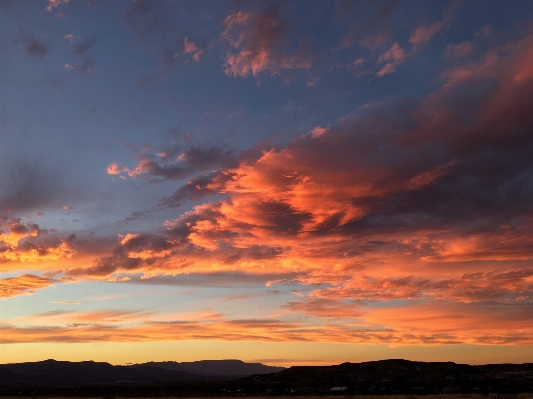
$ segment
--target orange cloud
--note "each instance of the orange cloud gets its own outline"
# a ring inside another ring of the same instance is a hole
[[[260,156],[241,160],[237,167],[223,168],[220,172],[194,178],[176,191],[175,203],[218,193],[227,198],[194,207],[191,211],[165,223],[166,231],[159,234],[138,236],[120,244],[113,256],[101,258],[94,267],[72,270],[73,274],[105,275],[119,271],[145,270],[154,273],[158,270],[175,272],[252,271],[265,268],[278,272],[301,272],[301,283],[319,282],[337,284],[345,280],[350,266],[355,265],[389,274],[396,268],[408,268],[422,279],[419,269],[429,263],[442,262],[531,260],[527,176],[531,138],[524,126],[531,126],[528,97],[533,78],[528,69],[533,39],[532,35],[489,50],[478,65],[469,61],[444,73],[444,85],[412,108],[390,106],[385,115],[379,108],[362,118],[346,119],[337,126],[316,129],[279,149],[265,150]],[[156,153],[163,161],[142,160],[136,168],[139,172],[174,180],[181,176],[181,168],[164,162],[175,157],[179,161],[195,159],[195,165],[203,165],[207,152],[170,148]],[[469,101],[462,107],[455,106],[463,92],[455,93],[456,87],[469,84]],[[505,155],[508,147],[523,149],[511,159]],[[492,80],[491,91],[486,92],[487,85],[478,85],[480,78]],[[396,48],[384,61],[401,59]],[[470,272],[469,264],[455,269],[459,275]],[[249,17],[235,16],[236,21],[247,21]],[[169,197],[162,204],[175,206]]]
[[[66,279],[61,279],[57,280],[49,277],[42,277],[30,274],[25,274],[14,277],[0,279],[0,298],[5,298],[20,295],[26,295],[35,293],[36,290],[46,288],[57,282],[69,281]]]
[[[528,269],[520,270],[466,273],[459,277],[438,280],[425,277],[405,276],[401,277],[379,278],[367,276],[360,276],[350,279],[339,286],[316,290],[310,293],[308,297],[315,298],[384,301],[394,299],[445,299],[453,301],[468,303],[473,302],[496,301],[510,302],[519,298],[527,298],[533,291],[533,272]]]
[[[19,319],[17,328],[8,322],[0,325],[0,343],[44,342],[99,342],[103,341],[122,342],[186,340],[196,339],[226,341],[307,342],[368,343],[384,343],[396,345],[466,343],[511,345],[518,344],[532,344],[532,320],[526,313],[531,311],[531,306],[524,306],[521,311],[507,316],[504,308],[499,309],[498,321],[507,323],[502,326],[482,324],[492,320],[486,318],[482,308],[465,313],[465,309],[458,307],[437,309],[425,305],[409,308],[383,309],[366,313],[368,321],[356,321],[352,323],[317,323],[307,324],[301,321],[269,319],[227,319],[221,314],[185,314],[155,315],[136,311],[126,312],[122,311],[56,312],[34,316],[31,325]],[[382,327],[383,320],[397,327]],[[427,327],[429,321],[434,322],[434,327],[429,331]],[[60,320],[71,320],[67,325]],[[43,324],[47,319],[53,323]]]
[[[490,49],[479,60],[463,60],[442,74],[442,86],[420,101],[374,107],[362,116],[348,117],[327,128],[318,127],[282,146],[237,156],[222,145],[186,145],[179,142],[151,154],[151,149],[140,151],[137,165],[132,169],[112,163],[108,171],[160,181],[189,180],[157,205],[174,209],[191,198],[196,201],[217,194],[216,200],[208,201],[166,221],[158,231],[121,234],[110,250],[93,251],[95,260],[61,267],[67,275],[138,284],[200,284],[219,275],[226,287],[238,280],[273,286],[289,283],[314,289],[300,298],[295,297],[279,310],[283,316],[273,320],[231,320],[222,315],[204,320],[192,320],[192,316],[100,313],[69,315],[76,327],[67,327],[58,314],[45,326],[26,320],[23,327],[3,326],[6,343],[50,340],[92,342],[105,330],[110,341],[190,339],[366,342],[407,344],[480,343],[511,344],[531,343],[532,261],[531,187],[533,139],[531,110],[533,34]],[[41,238],[38,228],[6,220],[2,231],[3,257],[16,249],[28,251],[24,243]],[[227,21],[229,44],[240,51],[248,44],[248,23],[258,16],[234,13]],[[274,45],[280,22],[268,13],[264,16],[266,48]],[[394,44],[380,61],[385,64],[403,61],[405,52]],[[294,315],[310,315],[307,325]],[[256,71],[272,71],[268,62]],[[232,29],[244,29],[241,36]],[[64,258],[70,245],[65,242]]]
[[[70,258],[75,254],[75,250],[68,244],[75,239],[74,235],[65,240],[61,240],[58,244],[44,243],[40,244],[35,241],[48,231],[40,229],[38,225],[33,223],[21,223],[19,219],[6,219],[0,226],[0,245],[3,244],[0,248],[0,261],[31,262],[35,262],[51,260],[57,260],[61,258]]]

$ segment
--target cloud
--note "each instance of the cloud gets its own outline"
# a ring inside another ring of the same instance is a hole
[[[97,42],[98,41],[96,37],[92,36],[83,40],[78,44],[74,47],[73,52],[72,50],[73,55],[78,56],[82,55],[85,53],[94,46]],[[72,42],[73,38],[70,38],[72,44]]]
[[[472,42],[467,41],[454,45],[448,44],[445,49],[445,56],[449,58],[460,58],[468,56],[472,52],[474,48]]]
[[[162,198],[159,203],[163,206],[168,207],[178,207],[184,204],[188,200],[200,200],[207,196],[217,195],[219,190],[215,189],[223,182],[231,179],[232,175],[228,173],[213,172],[209,174],[196,176],[176,190],[170,196]]]
[[[200,57],[206,50],[207,46],[204,46],[204,48],[200,48],[198,43],[196,43],[188,38],[186,37],[185,36],[184,43],[184,47],[183,54],[192,54],[193,59],[196,63],[200,61]]]
[[[57,78],[48,78],[43,81],[43,84],[54,88],[62,88],[64,84],[64,83],[63,79]]]
[[[332,287],[313,291],[309,295],[315,301],[320,302],[320,298],[325,298],[331,300],[347,300],[384,301],[394,299],[408,299],[412,300],[433,298],[437,299],[450,300],[464,303],[497,301],[504,303],[524,296],[528,297],[533,291],[533,270],[522,269],[503,272],[498,271],[466,273],[459,277],[437,280],[425,277],[407,276],[403,277],[383,278],[361,277],[349,280],[339,287]],[[342,302],[337,302],[336,305],[342,305]]]
[[[378,76],[382,76],[386,74],[391,73],[395,71],[397,67],[403,63],[406,57],[404,50],[400,47],[398,43],[394,43],[392,47],[382,54],[378,59],[378,63],[387,63],[375,74]]]
[[[30,56],[39,58],[42,57],[47,54],[48,50],[48,46],[42,42],[38,41],[35,37],[31,36],[27,36],[25,50],[26,50],[26,54]]]
[[[321,317],[332,318],[358,318],[363,314],[357,309],[361,306],[353,302],[345,302],[324,297],[319,298],[313,298],[307,299],[297,302],[289,302],[281,308],[287,309],[292,312],[297,312]]]
[[[102,274],[139,269],[207,271],[215,267],[225,271],[268,267],[275,271],[301,271],[301,282],[346,283],[351,265],[386,268],[439,262],[490,261],[521,261],[530,259],[531,233],[529,225],[531,207],[533,170],[529,155],[533,148],[533,138],[528,133],[533,125],[529,109],[529,89],[533,84],[533,75],[528,70],[533,44],[533,35],[487,51],[478,65],[468,61],[442,74],[442,86],[419,102],[402,102],[372,109],[362,117],[346,118],[336,126],[314,130],[277,149],[264,150],[259,156],[232,160],[236,166],[223,167],[226,160],[219,149],[184,150],[178,145],[144,157],[134,170],[112,165],[110,172],[127,174],[134,177],[178,179],[196,170],[218,166],[219,171],[196,175],[159,204],[168,207],[178,207],[187,199],[197,200],[212,195],[222,196],[165,223],[166,231],[153,235],[143,235],[116,248],[116,253],[93,268],[78,273]],[[383,61],[401,59],[401,52],[394,46]],[[425,280],[425,276],[413,265],[413,285]],[[254,248],[261,248],[265,257],[260,262],[253,260]]]
[[[427,44],[436,34],[444,29],[448,26],[451,21],[454,14],[457,8],[457,5],[452,5],[444,11],[444,15],[442,20],[429,25],[421,25],[414,30],[409,38],[409,42],[414,46],[419,46]]]
[[[151,1],[140,0],[132,2],[125,15],[126,27],[142,44],[149,46],[151,52],[157,54],[162,72],[166,73],[171,66],[177,63],[200,62],[201,58],[213,47],[212,41],[196,36],[185,30],[176,22],[182,11],[183,4],[177,2]]]
[[[5,214],[37,210],[41,210],[45,207],[52,206],[60,207],[65,199],[72,195],[65,190],[64,183],[64,175],[63,171],[55,168],[50,168],[48,164],[27,159],[24,163],[17,159],[7,163],[5,168],[0,175],[0,184],[2,187],[0,194],[0,215]]]
[[[195,173],[216,168],[227,167],[236,164],[236,154],[234,150],[221,143],[203,143],[188,145],[183,145],[179,143],[175,143],[170,146],[162,149],[154,154],[141,151],[138,154],[139,161],[135,168],[131,169],[124,165],[114,162],[109,165],[106,172],[111,175],[126,175],[132,178],[140,178],[153,182],[170,180],[172,181],[185,179]]]
[[[322,342],[394,344],[399,345],[467,343],[509,345],[531,345],[531,306],[522,306],[515,313],[503,306],[498,309],[498,319],[502,324],[497,325],[490,323],[482,306],[474,312],[467,312],[464,306],[444,307],[434,314],[435,307],[417,305],[407,309],[390,308],[371,313],[372,319],[387,320],[399,328],[386,328],[368,323],[339,324],[333,323],[322,324],[318,323],[308,324],[301,320],[265,319],[231,319],[223,314],[206,311],[181,314],[160,314],[138,310],[98,310],[87,312],[54,313],[42,318],[37,314],[17,321],[17,327],[9,323],[9,319],[0,326],[0,343],[42,342],[121,342],[195,340],[286,342]],[[435,332],[426,332],[422,330],[427,324],[428,319],[435,319]],[[439,313],[443,316],[442,320],[437,320]]]
[[[38,276],[30,274],[25,274],[14,277],[0,279],[0,298],[5,298],[20,295],[26,295],[33,294],[37,290],[52,286],[57,281],[51,278]]]
[[[204,39],[198,39],[194,41],[185,33],[177,33],[178,38],[172,45],[166,48],[163,52],[160,60],[162,65],[165,66],[180,60],[185,60],[187,63],[191,58],[195,62],[199,62],[201,56],[205,54],[212,46],[213,44]]]
[[[65,34],[63,37],[64,39],[69,40],[70,43],[72,44],[81,39],[79,38],[81,37],[71,34]]]
[[[126,281],[128,284],[153,285],[164,285],[194,287],[236,287],[243,288],[250,287],[265,286],[269,281],[287,282],[294,281],[297,277],[297,273],[284,273],[280,274],[267,272],[263,273],[225,272],[209,272],[205,273],[194,273],[170,275],[165,275],[143,276],[142,278],[134,277]]]
[[[493,32],[491,27],[489,25],[485,25],[477,31],[475,32],[474,36],[479,37],[487,37],[491,36]]]
[[[68,4],[69,2],[69,0],[48,0],[48,3],[46,7],[46,11],[50,12],[54,9],[58,7],[63,4]]]
[[[92,71],[96,64],[96,62],[91,58],[88,59],[82,63],[77,65],[68,63],[64,65],[65,68],[73,72],[73,73],[82,74],[88,74]]]
[[[142,39],[161,31],[168,32],[175,30],[172,18],[174,14],[173,10],[168,8],[170,4],[157,0],[154,1],[142,0],[130,2],[130,6],[125,15],[126,27],[138,37]]]
[[[425,44],[430,41],[432,37],[442,29],[445,25],[445,20],[428,25],[424,25],[420,26],[414,30],[410,38],[409,37],[409,42],[414,45],[418,45]]]
[[[348,31],[346,35],[342,40],[340,45],[334,51],[342,50],[351,47],[357,43],[372,50],[376,50],[385,45],[390,41],[392,37],[391,20],[398,6],[399,2],[395,0],[392,1],[351,3],[349,9],[342,4],[338,8],[337,12],[337,17],[344,26],[345,23],[348,27]]]
[[[21,223],[19,219],[14,219],[2,218],[0,225],[0,262],[20,262],[22,263],[46,261],[72,257],[76,252],[71,246],[71,242],[75,240],[75,235],[71,235],[67,239],[53,242],[45,240],[38,240],[48,231],[40,229],[38,225],[33,223]]]
[[[109,171],[125,177],[168,180],[190,179],[157,205],[174,209],[188,200],[205,200],[186,212],[166,220],[160,228],[149,232],[124,232],[109,253],[98,256],[94,263],[69,267],[65,275],[136,284],[209,285],[210,279],[222,286],[238,281],[271,285],[288,283],[306,288],[307,294],[280,307],[281,316],[274,320],[237,320],[221,318],[205,323],[169,318],[129,327],[112,325],[110,339],[185,339],[189,337],[224,340],[323,341],[416,344],[474,343],[514,344],[531,342],[532,277],[530,263],[532,259],[533,147],[531,104],[533,34],[488,49],[486,53],[458,60],[440,75],[440,86],[424,98],[394,101],[371,108],[361,116],[347,116],[333,126],[315,128],[282,146],[237,154],[218,144],[204,144],[176,141],[157,149],[145,146],[137,151],[138,163],[133,169],[118,163],[110,165]],[[99,327],[81,327],[74,339],[92,341]],[[384,64],[403,59],[401,48],[392,46],[382,60]],[[23,330],[38,340],[52,340],[49,330]],[[71,330],[58,328],[56,338],[67,341]],[[8,328],[6,341],[18,336]],[[302,313],[311,316],[307,325]]]
[[[43,232],[36,223],[26,223],[24,224],[20,222],[20,219],[14,219],[2,218],[1,224],[2,226],[2,232],[0,235],[0,242],[6,245],[11,248],[17,247],[20,240],[26,237],[35,237],[43,233]]]
[[[48,45],[44,42],[37,39],[35,36],[26,34],[25,32],[21,30],[19,36],[12,41],[13,44],[17,44],[21,41],[24,45],[25,49],[25,54],[33,58],[42,58],[48,53],[49,49]]]
[[[287,21],[283,20],[276,8],[270,8],[261,12],[234,12],[227,16],[222,23],[224,30],[221,36],[222,42],[233,48],[227,52],[224,64],[226,75],[236,77],[246,77],[250,75],[257,76],[262,73],[276,74],[285,69],[310,69],[314,63],[312,45],[308,40],[301,40],[296,51],[292,51],[292,44],[287,34],[289,27]]]

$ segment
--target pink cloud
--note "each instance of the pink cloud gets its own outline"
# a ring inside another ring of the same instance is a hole
[[[505,172],[481,173],[486,162],[482,148],[492,148],[492,162],[506,154],[494,153],[494,146],[517,145],[526,149],[533,143],[522,127],[530,124],[527,95],[533,76],[529,71],[531,36],[488,51],[481,64],[465,63],[445,73],[443,86],[411,108],[378,108],[361,118],[346,119],[336,126],[316,129],[281,148],[265,150],[258,156],[240,160],[234,167],[223,168],[218,172],[193,178],[162,203],[172,207],[189,198],[197,199],[216,194],[224,195],[220,200],[194,207],[191,211],[164,223],[168,231],[122,243],[115,255],[86,270],[90,275],[132,270],[185,270],[204,272],[215,267],[221,270],[255,270],[259,266],[278,271],[302,271],[300,283],[325,282],[340,285],[352,272],[348,265],[357,264],[391,274],[394,266],[406,269],[396,278],[404,278],[407,269],[418,278],[440,281],[458,276],[437,277],[423,274],[420,269],[436,262],[523,261],[530,259],[530,231],[527,227],[527,190],[521,191],[524,198],[505,193],[506,187],[514,187],[522,178],[526,153],[506,164]],[[174,176],[174,166],[158,163],[154,157],[148,157],[127,173],[135,177],[144,174]],[[459,106],[454,87],[468,84],[468,95],[479,99]],[[402,60],[405,55],[400,46],[394,45],[381,58],[382,63]],[[166,159],[186,160],[190,154],[168,149],[158,153]],[[486,85],[478,85],[480,76],[499,82],[490,93],[484,92]],[[471,232],[472,227],[489,221],[484,230]],[[438,155],[428,155],[428,147],[442,148]],[[459,275],[472,271],[464,265],[455,269]],[[491,195],[494,186],[502,187],[499,195]],[[474,125],[463,120],[476,120]],[[491,131],[490,136],[479,132]]]
[[[332,50],[335,52],[352,46],[357,43],[364,47],[375,50],[386,45],[392,39],[392,23],[391,19],[397,9],[398,3],[394,2],[371,2],[364,4],[360,4],[352,8],[351,12],[345,9],[341,11],[339,8],[337,18],[349,28],[346,36],[342,41],[339,47]]]
[[[221,36],[222,41],[234,48],[238,52],[228,51],[225,61],[225,71],[228,76],[245,77],[251,75],[256,76],[263,71],[274,75],[285,69],[310,69],[313,64],[311,47],[308,42],[302,41],[297,52],[288,51],[289,45],[286,33],[288,29],[286,22],[282,20],[277,11],[272,9],[257,13],[248,13],[236,12],[228,15],[222,23],[224,30]]]
[[[131,316],[132,326],[121,325],[115,313],[78,316],[79,322],[93,325],[77,327],[76,334],[57,321],[57,339],[90,342],[101,332],[97,322],[100,317],[110,330],[109,340],[152,340],[201,338],[228,340],[241,339],[291,341],[305,340],[351,342],[424,343],[487,343],[510,344],[531,342],[531,307],[533,282],[529,267],[533,233],[531,226],[531,151],[533,147],[531,107],[533,35],[490,48],[479,60],[460,60],[442,75],[442,84],[422,100],[368,108],[364,115],[345,118],[333,126],[317,127],[282,146],[235,154],[222,145],[175,143],[156,149],[139,150],[134,168],[115,163],[109,165],[108,173],[164,181],[188,180],[158,204],[170,212],[188,200],[203,201],[182,214],[178,213],[153,232],[125,232],[110,246],[109,241],[91,253],[83,263],[72,263],[61,268],[68,275],[131,283],[162,283],[164,274],[183,280],[192,274],[209,278],[218,272],[228,280],[252,279],[270,287],[290,283],[307,289],[288,289],[302,295],[279,309],[283,317],[278,320],[234,320],[222,315],[205,322],[155,315]],[[4,253],[36,238],[36,229],[18,222],[3,230]],[[31,325],[18,330],[5,327],[5,341],[16,340],[24,334],[42,342],[53,339],[47,325]],[[396,43],[379,57],[381,64],[402,62],[407,55]],[[301,321],[300,314],[312,315],[310,325]],[[165,327],[169,321],[182,326],[180,331]],[[245,44],[247,37],[234,39],[239,47]],[[350,319],[337,326],[335,317]]]
[[[111,175],[118,175],[122,173],[122,172],[126,172],[129,170],[123,164],[119,164],[114,162],[107,167],[107,173]]]
[[[397,67],[403,63],[406,57],[404,50],[400,47],[398,43],[394,43],[392,47],[390,48],[378,58],[378,63],[387,63],[375,74],[378,76],[382,76],[386,74],[391,73],[395,71]]]
[[[445,20],[428,25],[424,25],[420,26],[414,30],[409,40],[410,44],[417,45],[425,44],[430,41],[433,36],[437,33],[445,26],[446,22]]]
[[[493,32],[491,27],[488,25],[486,25],[484,26],[476,32],[475,33],[474,35],[478,37],[487,37],[491,36]]]
[[[472,52],[474,48],[472,42],[465,41],[456,45],[447,44],[449,45],[447,45],[444,53],[446,57],[453,58],[462,58],[467,56]]]
[[[51,12],[53,9],[58,7],[63,4],[68,4],[69,0],[48,0],[48,3],[46,7],[46,11]]]
[[[192,41],[191,41],[186,37],[184,40],[184,53],[193,53],[197,51],[198,50],[198,46]]]
[[[206,47],[200,48],[198,44],[186,37],[185,36],[184,43],[184,49],[182,53],[185,54],[192,54],[193,56],[193,60],[197,62],[201,61],[200,60],[200,56],[206,51]]]

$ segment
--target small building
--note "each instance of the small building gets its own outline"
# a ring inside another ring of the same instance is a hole
[[[345,386],[341,387],[340,386],[336,387],[333,387],[329,390],[335,392],[344,391],[348,388]]]

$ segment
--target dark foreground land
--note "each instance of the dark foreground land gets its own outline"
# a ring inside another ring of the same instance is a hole
[[[411,399],[419,395],[433,395],[435,399],[444,399],[451,395],[455,398],[488,399],[533,399],[533,364],[500,364],[473,366],[448,362],[414,362],[403,360],[389,360],[359,363],[345,363],[333,366],[299,366],[281,370],[257,364],[250,368],[243,364],[232,363],[237,369],[230,370],[231,363],[211,363],[209,371],[196,364],[195,374],[185,371],[179,363],[171,362],[126,366],[113,366],[107,363],[83,362],[75,363],[50,361],[43,362],[0,365],[0,396],[98,397],[112,399],[123,397],[175,397],[296,396],[314,396],[339,395],[343,396],[404,395],[401,399]]]

